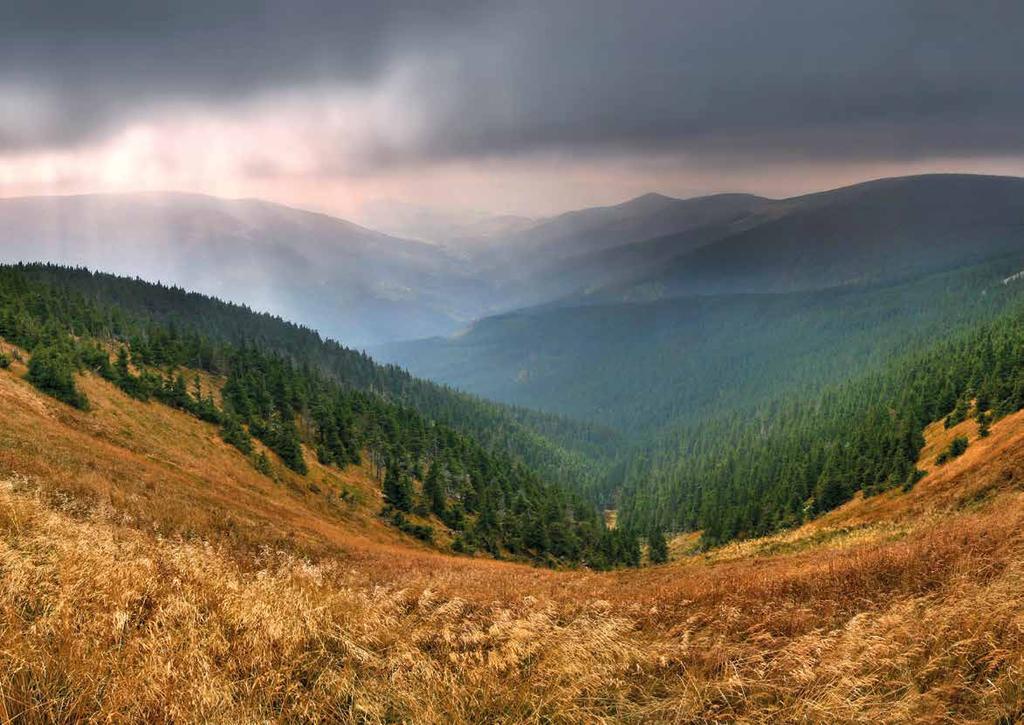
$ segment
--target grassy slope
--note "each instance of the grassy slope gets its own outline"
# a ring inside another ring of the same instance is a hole
[[[445,556],[416,545],[375,521],[375,483],[358,468],[342,474],[313,469],[321,493],[301,489],[283,471],[281,484],[260,476],[207,426],[165,407],[133,401],[95,378],[82,379],[95,409],[80,414],[37,393],[22,380],[17,366],[0,376],[0,721],[36,722],[87,718],[239,721],[262,719],[446,722],[479,721],[876,721],[989,722],[1024,711],[1024,413],[1001,420],[961,458],[928,474],[912,491],[856,500],[797,531],[642,570],[611,573],[557,572],[498,562]],[[324,493],[346,487],[365,503],[335,503]]]
[[[44,481],[51,497],[71,497],[117,509],[138,525],[165,536],[228,539],[235,547],[250,550],[269,545],[307,553],[337,552],[400,539],[374,516],[381,506],[380,486],[366,467],[351,467],[343,472],[320,465],[308,450],[306,457],[311,472],[304,478],[284,467],[268,449],[262,449],[273,462],[275,481],[257,472],[241,453],[221,440],[215,427],[156,402],[137,402],[94,375],[79,376],[79,385],[93,403],[91,412],[80,412],[42,395],[20,377],[26,367],[18,362],[0,376],[0,407],[4,412],[0,435],[0,470],[20,473]],[[0,342],[0,350],[10,347]]]

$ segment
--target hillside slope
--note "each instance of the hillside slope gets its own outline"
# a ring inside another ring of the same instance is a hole
[[[220,344],[239,346],[258,344],[263,350],[315,369],[341,386],[378,395],[416,410],[422,415],[473,437],[490,450],[512,455],[552,480],[585,493],[597,475],[594,467],[616,451],[617,436],[609,430],[527,410],[500,406],[415,378],[397,367],[380,365],[364,355],[312,330],[267,314],[180,289],[86,270],[36,265],[0,266],[0,282],[8,282],[7,294],[15,311],[22,306],[26,286],[40,285],[41,294],[75,298],[64,307],[98,306],[93,322],[97,331],[107,337],[124,334],[122,327],[144,329],[153,325],[204,336]],[[16,317],[0,321],[13,329],[19,325]]]
[[[48,262],[88,267],[155,280],[225,298],[302,322],[354,345],[426,334],[446,334],[480,311],[477,305],[462,303],[482,292],[457,261],[433,245],[391,237],[336,218],[256,200],[229,200],[195,194],[171,193],[144,193],[0,199],[0,262]]]
[[[199,539],[211,536],[238,549],[255,552],[261,547],[283,548],[296,553],[336,553],[365,550],[370,544],[394,544],[404,539],[415,549],[424,547],[403,536],[377,516],[381,506],[380,484],[368,464],[340,469],[321,465],[312,454],[306,456],[311,470],[304,476],[289,469],[268,449],[262,448],[272,461],[272,476],[262,475],[238,449],[222,441],[215,426],[157,402],[136,400],[94,375],[82,375],[77,382],[90,401],[90,411],[79,411],[40,393],[24,379],[26,365],[16,361],[0,375],[0,403],[5,413],[0,432],[0,460],[5,469],[45,483],[47,497],[112,507],[134,524],[163,536]],[[10,355],[16,349],[0,340],[0,351]]]
[[[81,381],[97,404],[80,414],[27,386],[17,363],[0,374],[0,395],[6,415],[0,436],[0,714],[21,723],[79,720],[328,720],[358,722],[622,722],[737,721],[1013,722],[1024,709],[1024,500],[1024,420],[1019,413],[994,424],[987,440],[972,440],[968,454],[918,482],[912,490],[857,500],[790,534],[791,540],[751,541],[644,570],[613,573],[561,572],[432,553],[329,500],[335,487],[363,491],[363,473],[324,479],[321,493],[258,480],[238,453],[216,440],[207,425],[160,405],[135,401],[95,378]]]

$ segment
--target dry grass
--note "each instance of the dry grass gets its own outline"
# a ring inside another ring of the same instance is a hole
[[[97,510],[82,521],[45,507],[39,496],[12,493],[26,482],[9,478],[0,494],[0,557],[5,583],[0,599],[3,673],[0,684],[7,717],[29,722],[85,719],[99,715],[131,720],[163,719],[231,722],[261,720],[410,720],[425,722],[477,719],[515,721],[556,714],[568,702],[576,719],[607,711],[608,683],[620,678],[625,684],[644,653],[628,637],[629,621],[597,610],[566,613],[526,598],[484,605],[436,595],[428,588],[376,584],[334,559],[314,564],[279,553],[264,553],[249,572],[214,547],[161,539],[124,527],[110,511]]]
[[[549,571],[493,561],[443,556],[402,538],[375,518],[376,486],[363,471],[313,470],[320,492],[283,472],[278,483],[261,476],[206,425],[155,404],[133,402],[99,380],[85,380],[95,410],[83,415],[40,396],[16,377],[17,370],[0,376],[0,722],[110,721],[597,722],[1015,722],[1024,711],[1024,501],[1014,482],[1024,479],[1024,416],[1005,419],[958,460],[929,474],[913,491],[858,500],[800,530],[651,568],[607,574]],[[343,505],[330,492],[345,485],[363,498]]]

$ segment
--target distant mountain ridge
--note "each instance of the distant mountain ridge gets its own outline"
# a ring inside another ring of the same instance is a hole
[[[553,301],[596,285],[621,282],[620,276],[580,264],[577,272],[562,269],[580,255],[631,240],[744,214],[759,198],[729,194],[683,201],[652,193],[615,206],[579,210],[541,221],[512,216],[433,217],[416,206],[392,207],[391,228],[422,224],[435,235],[448,236],[447,246],[384,234],[331,216],[252,199],[226,199],[180,192],[142,192],[0,199],[0,262],[41,261],[109,269],[118,273],[151,278],[242,303],[308,324],[350,345],[365,346],[389,341],[450,334],[476,319],[521,307]]]
[[[534,218],[511,214],[492,214],[476,211],[447,211],[406,203],[389,200],[375,200],[362,205],[357,219],[366,226],[395,236],[426,241],[447,247],[455,251],[466,245],[473,247],[486,243],[493,238],[529,228],[538,222]]]
[[[487,316],[540,306],[651,301],[709,294],[804,292],[852,284],[879,283],[979,262],[1019,249],[1024,233],[1024,179],[950,174],[884,179],[778,201],[748,194],[719,194],[680,200],[653,192],[616,205],[577,210],[539,221],[513,217],[472,219],[458,229],[478,237],[450,247],[382,234],[343,220],[256,200],[228,200],[195,194],[153,193],[0,199],[0,261],[45,261],[94,267],[147,277],[229,299],[300,321],[350,345],[361,346],[452,334]]]
[[[0,199],[0,261],[44,261],[108,269],[118,273],[150,278],[225,298],[299,320],[349,344],[360,345],[400,337],[447,333],[476,314],[477,306],[460,307],[460,300],[476,298],[478,284],[466,273],[463,263],[433,245],[385,235],[330,216],[256,200],[230,200],[195,194],[164,192]]]
[[[635,264],[622,265],[610,250],[627,248],[650,239],[672,234],[694,233],[699,239],[701,229],[711,226],[716,229],[740,223],[763,208],[770,200],[748,194],[719,194],[688,199],[678,199],[651,192],[617,205],[576,210],[539,222],[524,230],[490,239],[473,251],[471,258],[480,275],[492,284],[502,307],[512,308],[539,304],[632,278]],[[646,267],[646,260],[636,260],[640,267]]]
[[[943,328],[995,314],[1017,294],[1001,281],[1024,267],[1024,178],[964,175],[933,175],[886,179],[785,200],[747,199],[725,216],[706,215],[683,231],[556,260],[541,255],[535,271],[538,286],[552,280],[578,286],[559,300],[482,319],[455,338],[392,343],[373,350],[376,355],[405,366],[417,374],[503,401],[615,425],[626,431],[692,416],[705,404],[719,407],[788,378],[806,382],[813,368],[831,369],[843,375],[914,335],[940,333]],[[655,197],[634,206],[670,207],[670,201]]]
[[[769,200],[757,196],[744,194],[720,194],[684,199],[678,199],[654,193],[650,193],[613,206],[590,208],[566,213],[500,240],[514,252],[529,250],[549,253],[561,258],[599,251],[608,247],[652,238],[712,223],[722,223],[734,220],[760,208]]]
[[[853,283],[890,280],[909,274],[937,271],[1019,250],[1024,246],[1024,178],[948,174],[883,179],[766,204],[739,229],[718,225],[701,229],[708,238],[695,246],[686,232],[657,241],[662,246],[675,245],[680,253],[648,278],[629,281],[600,295],[603,299],[634,297],[645,287],[659,296],[743,292],[786,292],[812,290]]]

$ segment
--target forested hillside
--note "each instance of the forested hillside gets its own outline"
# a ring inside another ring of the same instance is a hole
[[[738,217],[711,221],[680,233],[579,254],[571,264],[596,270],[622,261],[622,282],[582,292],[557,303],[486,318],[459,336],[385,345],[375,351],[421,375],[503,401],[547,410],[618,430],[634,446],[611,465],[597,498],[619,502],[619,525],[636,530],[702,530],[706,546],[791,526],[827,511],[857,492],[912,485],[921,429],[934,418],[953,413],[999,417],[1020,403],[1008,389],[1017,371],[1011,352],[1001,349],[1001,368],[985,384],[999,390],[977,408],[970,393],[980,386],[976,352],[935,348],[1007,324],[1022,302],[1024,181],[1015,178],[961,175],[934,175],[881,180],[780,201],[762,200]]]
[[[1013,254],[982,264],[881,284],[851,286],[803,293],[697,296],[651,302],[538,308],[486,319],[459,337],[384,346],[373,352],[408,366],[415,374],[455,385],[493,399],[543,409],[619,430],[640,441],[668,426],[693,423],[785,394],[805,395],[816,388],[877,367],[897,354],[995,316],[1024,293],[1024,283],[1001,281],[1024,267],[1024,254]]]
[[[52,286],[73,290],[99,305],[113,305],[112,316],[138,317],[235,345],[251,344],[284,356],[298,364],[312,365],[331,379],[346,386],[375,393],[415,408],[423,415],[449,425],[484,442],[489,448],[509,453],[551,478],[585,490],[597,474],[596,464],[615,452],[619,436],[606,427],[587,425],[569,419],[513,407],[502,406],[416,378],[395,365],[378,365],[367,355],[321,335],[310,328],[200,294],[187,292],[179,288],[80,269],[71,269],[48,265],[17,265],[18,274]]]
[[[517,419],[531,419],[524,411],[506,414],[502,409],[417,381],[396,369],[377,366],[364,356],[320,340],[314,333],[234,306],[175,290],[83,271],[37,266],[0,267],[0,337],[30,352],[27,377],[36,387],[78,408],[89,408],[89,400],[76,386],[74,372],[88,370],[111,381],[135,398],[157,400],[219,425],[223,439],[250,457],[258,471],[268,467],[265,455],[254,451],[251,438],[259,439],[285,465],[302,475],[307,469],[304,447],[313,451],[320,463],[344,468],[368,454],[382,479],[386,515],[400,528],[427,540],[433,537],[429,527],[410,523],[404,515],[435,516],[456,534],[455,548],[605,566],[638,561],[636,539],[625,533],[607,531],[593,506],[526,465],[571,477],[577,458],[546,442]],[[212,391],[182,370],[205,372],[225,379],[218,404]],[[578,438],[587,442],[588,430],[540,417],[546,432],[580,431]],[[459,420],[465,429],[490,431],[484,443],[446,423]]]
[[[944,418],[947,427],[974,416],[984,436],[991,423],[1024,407],[1024,306],[1018,302],[1003,317],[960,333],[947,340],[907,351],[879,370],[809,397],[790,396],[771,401],[750,410],[713,418],[671,432],[660,443],[632,456],[623,468],[620,519],[626,527],[683,530],[701,529],[704,544],[715,545],[733,538],[756,536],[796,524],[839,506],[859,490],[868,496],[896,487],[910,490],[922,474],[915,468],[927,423]],[[968,441],[955,438],[938,463],[962,454]]]

